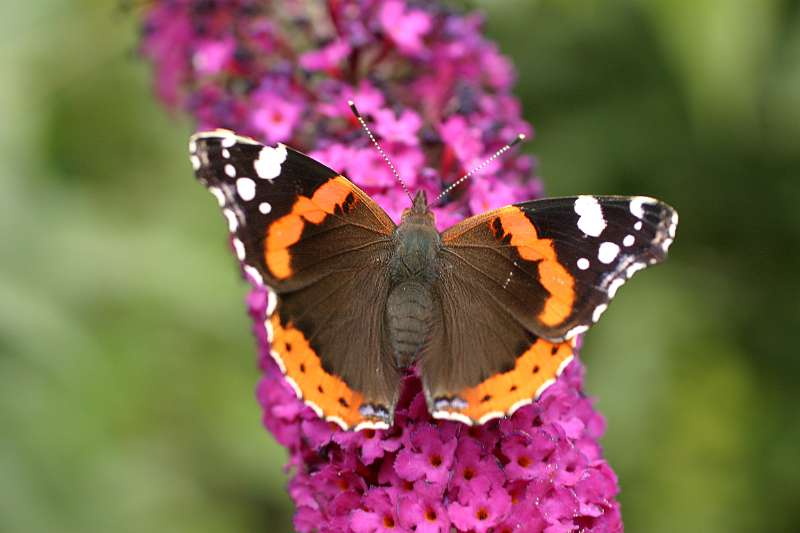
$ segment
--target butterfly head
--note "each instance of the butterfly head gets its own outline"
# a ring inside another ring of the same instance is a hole
[[[419,190],[413,198],[411,207],[404,210],[401,219],[403,224],[416,224],[434,226],[435,222],[434,214],[428,204],[427,193],[423,190]]]

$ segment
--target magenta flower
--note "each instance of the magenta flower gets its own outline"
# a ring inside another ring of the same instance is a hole
[[[459,493],[472,494],[487,494],[494,486],[502,486],[506,478],[500,463],[494,455],[487,452],[482,444],[474,439],[462,439],[459,443],[456,458],[456,467],[453,471],[453,476],[450,483]]]
[[[372,488],[365,493],[362,499],[362,506],[352,512],[350,519],[350,529],[356,533],[395,533],[399,527],[399,520],[396,497],[396,492],[381,488]]]
[[[232,60],[235,49],[236,43],[230,36],[221,40],[214,40],[203,42],[198,44],[198,49],[193,58],[193,65],[196,71],[202,75],[213,75],[223,70],[230,60]]]
[[[457,13],[433,2],[335,0],[308,2],[153,0],[145,15],[142,52],[155,67],[157,95],[168,105],[188,112],[201,128],[225,127],[268,143],[287,142],[346,174],[396,218],[409,202],[347,108],[347,99],[355,99],[408,184],[434,195],[521,132],[531,136],[532,128],[520,118],[519,102],[509,93],[515,76],[511,65],[481,33],[481,16]],[[256,391],[265,426],[289,452],[289,493],[296,506],[294,524],[297,531],[342,532],[413,531],[424,533],[459,531],[528,532],[621,532],[617,479],[603,458],[598,441],[605,423],[582,392],[583,366],[575,359],[538,401],[517,411],[513,416],[474,427],[430,418],[418,377],[409,374],[404,381],[393,428],[350,433],[322,420],[295,395],[271,357],[264,319],[271,296],[257,287],[247,297],[263,375]],[[436,209],[438,227],[442,229],[475,212],[537,196],[541,191],[532,158],[513,151],[452,192]]]
[[[334,71],[339,68],[342,62],[352,51],[351,47],[347,41],[341,39],[337,39],[331,43],[317,50],[311,50],[300,55],[299,62],[301,67],[309,71]]]
[[[386,141],[392,143],[401,143],[412,146],[419,144],[418,133],[422,124],[422,121],[418,114],[412,110],[408,109],[403,110],[401,114],[397,115],[394,111],[387,109],[377,110],[373,115],[374,119],[374,131]]]
[[[413,530],[419,533],[449,533],[451,522],[445,506],[442,502],[441,496],[425,494],[425,490],[417,490],[412,493],[402,495],[399,500],[399,515],[402,527],[408,530]]]
[[[442,122],[439,127],[439,132],[445,145],[457,160],[460,168],[469,168],[481,163],[490,154],[485,150],[481,140],[482,130],[468,122],[464,116],[455,115]],[[490,174],[494,168],[486,168],[486,173]],[[492,165],[496,168],[499,162],[495,161]]]
[[[266,86],[253,94],[251,101],[252,105],[250,120],[251,127],[269,144],[289,141],[302,113],[302,104],[289,97],[277,94],[272,87]]]
[[[401,478],[411,482],[423,479],[428,483],[442,485],[448,481],[456,447],[458,443],[453,428],[447,428],[451,431],[443,431],[432,425],[424,425],[413,429],[404,435],[404,447],[396,457],[394,467],[396,472]]]
[[[459,500],[451,503],[449,507],[449,515],[454,525],[461,531],[474,531],[478,533],[485,533],[499,524],[509,516],[512,506],[511,497],[502,486],[497,485],[484,492],[473,492],[468,490],[461,493]]]
[[[401,53],[409,55],[418,55],[424,50],[424,44],[422,38],[430,29],[432,25],[431,16],[422,10],[414,9],[409,9],[405,2],[398,0],[391,0],[384,3],[380,11],[379,19],[384,30],[397,47]]]

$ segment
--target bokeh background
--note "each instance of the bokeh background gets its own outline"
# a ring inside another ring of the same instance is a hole
[[[193,181],[184,146],[192,125],[182,116],[170,116],[152,97],[150,69],[137,58],[137,9],[122,11],[112,1],[45,1],[0,4],[0,526],[2,532],[211,532],[290,531],[291,504],[284,491],[283,452],[262,428],[253,391],[259,373],[243,301],[245,290],[226,246],[226,231],[213,200]],[[620,478],[624,519],[628,532],[794,532],[800,522],[800,356],[800,15],[797,0],[534,0],[466,3],[487,13],[487,31],[519,68],[518,94],[538,137],[524,149],[538,156],[548,195],[588,193],[647,194],[665,199],[679,210],[682,223],[668,262],[628,284],[584,342],[589,391],[608,420],[604,451]]]

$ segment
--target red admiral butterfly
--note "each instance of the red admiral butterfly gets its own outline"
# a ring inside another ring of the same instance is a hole
[[[376,202],[343,176],[286,145],[266,146],[225,129],[194,134],[190,141],[191,160],[198,179],[217,199],[231,231],[234,250],[248,277],[268,288],[270,301],[266,325],[273,356],[298,396],[321,416],[345,429],[384,428],[391,426],[403,371],[413,363],[418,366],[431,415],[475,425],[508,414],[536,399],[555,380],[573,357],[574,338],[597,321],[620,286],[637,271],[663,260],[675,236],[678,214],[664,203],[648,197],[583,196],[537,200],[512,205],[474,216],[440,233],[424,192],[418,192],[397,226]]]

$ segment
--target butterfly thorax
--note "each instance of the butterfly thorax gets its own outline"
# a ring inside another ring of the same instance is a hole
[[[390,266],[391,287],[385,314],[390,343],[399,367],[406,367],[413,363],[427,338],[434,315],[436,305],[431,288],[438,275],[438,258],[441,246],[441,238],[435,227],[434,215],[427,205],[427,199],[424,192],[420,191],[414,199],[412,207],[403,213],[401,223],[395,231],[393,238],[394,248]]]

